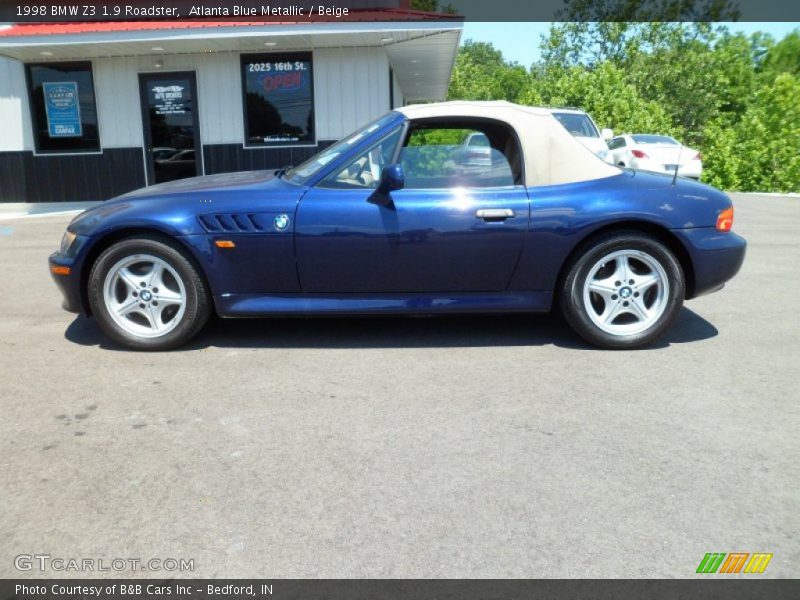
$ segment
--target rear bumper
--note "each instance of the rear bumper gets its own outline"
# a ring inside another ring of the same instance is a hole
[[[705,228],[698,228],[673,230],[674,234],[680,238],[688,252],[692,262],[694,273],[694,281],[688,297],[695,297],[716,291],[722,288],[724,284],[736,275],[742,266],[746,251],[746,241],[741,237],[731,232],[725,233],[718,232],[715,228]]]
[[[62,308],[68,312],[77,313],[84,312],[80,286],[80,273],[75,267],[75,263],[74,259],[66,257],[58,253],[53,253],[48,260],[50,273],[57,287],[62,295]],[[54,273],[53,267],[67,267],[71,270],[68,275]]]

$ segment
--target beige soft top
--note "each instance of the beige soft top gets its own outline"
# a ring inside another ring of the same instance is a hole
[[[553,116],[551,109],[523,106],[504,101],[454,101],[438,103],[411,105],[396,109],[410,119],[422,119],[442,117],[475,117],[499,120],[513,127],[519,137],[524,156],[526,186],[539,186],[572,183],[609,177],[621,173],[618,168],[605,162],[574,138]]]

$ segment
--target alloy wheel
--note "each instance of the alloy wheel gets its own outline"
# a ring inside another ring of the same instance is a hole
[[[106,309],[116,324],[126,332],[139,337],[148,338],[160,337],[175,329],[181,321],[186,309],[186,289],[184,283],[176,270],[163,259],[149,254],[136,254],[121,259],[108,271],[103,286],[103,297]]]
[[[625,336],[638,334],[653,326],[663,314],[667,306],[669,295],[669,281],[665,270],[657,260],[645,252],[637,250],[620,250],[611,253],[596,262],[589,271],[583,287],[583,301],[586,312],[594,324],[604,332],[614,335]]]

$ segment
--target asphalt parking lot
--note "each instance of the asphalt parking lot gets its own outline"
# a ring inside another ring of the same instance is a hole
[[[39,553],[64,558],[194,558],[194,571],[159,576],[304,578],[309,577],[525,578],[532,577],[691,577],[706,552],[774,552],[764,577],[800,577],[800,422],[799,383],[800,198],[734,195],[737,208],[735,230],[749,239],[748,255],[741,273],[722,292],[688,302],[674,330],[654,349],[608,353],[587,347],[559,320],[541,316],[213,322],[187,349],[170,353],[137,353],[118,350],[106,342],[93,321],[61,311],[59,295],[47,272],[46,257],[57,246],[69,216],[0,220],[0,411],[0,577],[93,575],[15,570],[14,556]],[[107,575],[146,576],[150,573],[124,571]]]

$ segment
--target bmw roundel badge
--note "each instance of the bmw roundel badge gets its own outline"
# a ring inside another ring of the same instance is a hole
[[[274,228],[278,231],[285,231],[289,225],[290,221],[289,217],[285,214],[279,214],[274,219]]]

